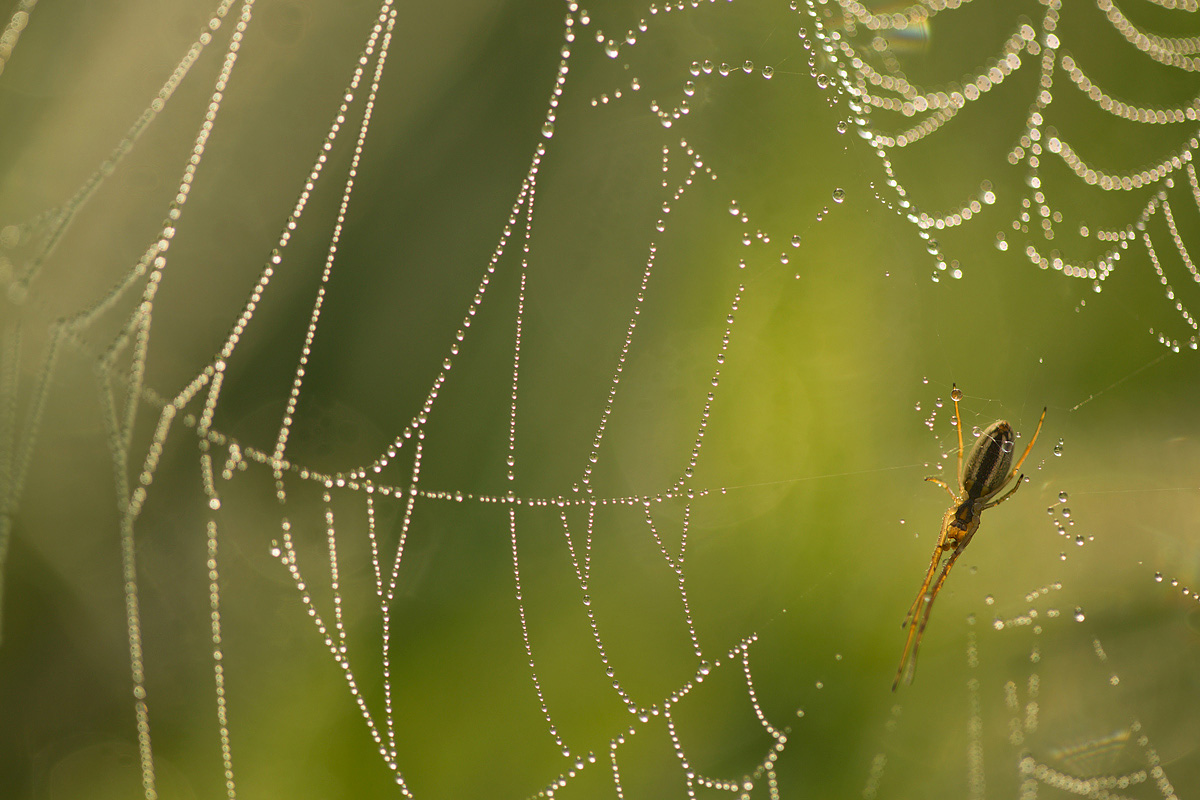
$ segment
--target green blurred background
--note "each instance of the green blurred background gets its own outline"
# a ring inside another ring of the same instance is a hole
[[[970,202],[990,180],[998,199],[963,226],[936,232],[943,265],[900,212],[880,160],[857,133],[847,96],[812,79],[838,65],[803,47],[816,23],[784,2],[689,3],[669,11],[613,2],[571,14],[577,32],[552,138],[543,136],[568,6],[483,2],[402,6],[287,449],[293,462],[326,474],[370,463],[419,412],[461,329],[538,148],[543,147],[529,239],[520,216],[423,427],[422,489],[491,497],[579,499],[600,420],[607,420],[589,483],[598,499],[660,496],[683,478],[712,392],[697,464],[686,484],[699,496],[651,501],[650,518],[673,554],[687,518],[686,601],[705,660],[721,663],[677,705],[676,733],[695,773],[740,782],[773,744],[752,710],[741,662],[726,655],[748,636],[754,693],[768,722],[791,730],[777,766],[782,797],[1015,795],[1024,754],[1076,776],[1143,775],[1125,796],[1158,797],[1153,758],[1183,798],[1200,786],[1198,714],[1197,356],[1175,302],[1193,308],[1200,294],[1159,213],[1146,224],[1174,296],[1168,298],[1136,231],[1102,290],[1026,259],[1025,242],[1093,266],[1109,246],[1078,231],[1127,230],[1156,191],[1166,192],[1182,241],[1196,249],[1198,208],[1184,169],[1152,188],[1123,194],[1086,186],[1049,154],[1038,172],[1055,219],[1055,238],[1012,230],[1030,188],[1028,167],[1007,162],[1040,87],[1036,57],[930,137],[889,156],[912,201],[934,215]],[[152,124],[86,203],[22,297],[11,291],[2,312],[17,435],[4,463],[21,465],[29,441],[28,481],[6,487],[12,522],[0,651],[0,795],[19,799],[143,796],[129,668],[114,461],[95,365],[138,300],[140,287],[64,347],[47,373],[48,325],[103,298],[157,237],[211,95],[232,17]],[[371,4],[259,0],[175,236],[153,313],[146,385],[169,398],[211,363],[246,302],[304,182],[376,15]],[[573,766],[556,745],[532,685],[518,613],[508,504],[419,499],[412,514],[392,616],[390,657],[400,769],[417,797],[526,797]],[[601,503],[594,511],[586,608],[563,530],[581,555],[587,508],[521,503],[514,512],[524,611],[540,684],[554,725],[574,754],[599,754],[559,796],[616,797],[609,742],[632,724],[639,730],[618,749],[624,797],[686,797],[686,778],[661,715],[639,724],[610,687],[584,608],[624,689],[641,705],[659,704],[697,674],[677,577],[652,537],[642,504]],[[286,514],[318,607],[331,614],[322,487],[291,475],[281,510],[267,469],[254,465],[219,487],[221,614],[234,772],[239,797],[351,798],[399,796],[343,678],[271,548]],[[14,287],[47,235],[37,216],[71,198],[137,119],[213,12],[207,4],[41,2],[0,77],[0,226],[8,230],[0,276]],[[158,795],[185,798],[223,795],[205,545],[206,503],[192,428],[176,424],[134,532]],[[275,278],[229,364],[213,427],[249,447],[273,449],[317,290],[362,105],[355,105]],[[889,692],[904,637],[899,625],[925,572],[947,496],[922,478],[954,470],[950,384],[961,386],[966,431],[1005,417],[1026,437],[1049,408],[1021,493],[991,512],[938,599],[913,686]],[[1044,4],[978,1],[935,16],[921,36],[881,36],[911,81],[936,89],[979,73],[1023,22],[1041,32]],[[1119,36],[1094,4],[1063,8],[1056,35],[1097,84],[1135,106],[1189,107],[1197,96],[1195,74],[1154,62]],[[1129,123],[1097,109],[1058,70],[1046,121],[1089,162],[1115,172],[1142,170],[1187,147],[1197,126]],[[369,708],[382,709],[380,622],[361,492],[335,491],[333,503],[350,664]],[[1196,15],[1131,1],[1126,11],[1145,30],[1176,37],[1200,35]],[[506,475],[522,246],[527,246],[512,481]],[[123,469],[134,479],[151,440],[159,409],[143,402]],[[387,565],[400,537],[404,502],[379,497],[375,514]],[[605,408],[631,318],[637,319],[610,414]],[[407,486],[411,445],[379,479]],[[39,426],[25,426],[44,376],[50,385]],[[611,59],[594,38],[637,38]],[[667,129],[651,107],[689,109]],[[898,113],[872,116],[883,131],[907,126]],[[840,27],[842,12],[817,5],[823,25]],[[121,387],[128,353],[107,374]]]

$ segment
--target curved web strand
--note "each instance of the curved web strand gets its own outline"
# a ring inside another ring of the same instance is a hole
[[[1013,32],[974,74],[933,87],[920,86],[898,71],[895,59],[880,58],[878,49],[888,56],[885,31],[924,23],[928,13],[919,6],[875,16],[853,0],[842,0],[839,4],[852,24],[840,29],[822,16],[817,3],[807,3],[808,16],[848,99],[861,136],[873,146],[892,198],[885,202],[913,222],[935,261],[934,280],[962,278],[962,267],[945,256],[935,232],[970,225],[989,207],[1005,200],[997,191],[998,180],[986,179],[956,207],[945,212],[926,211],[906,188],[897,167],[907,147],[951,134],[959,110],[985,102],[995,88],[1019,71],[1032,68],[1040,74],[1031,94],[1024,130],[1008,154],[1008,164],[1021,169],[1028,191],[1008,229],[996,232],[995,245],[1001,251],[1017,248],[1034,267],[1089,281],[1095,293],[1100,293],[1132,240],[1141,239],[1150,254],[1159,249],[1147,224],[1173,192],[1177,193],[1180,173],[1187,170],[1190,182],[1200,142],[1194,131],[1183,133],[1167,151],[1143,156],[1150,166],[1134,170],[1112,169],[1077,152],[1084,145],[1071,142],[1055,128],[1059,76],[1063,76],[1096,107],[1124,123],[1154,126],[1180,122],[1194,123],[1200,113],[1200,95],[1193,93],[1187,103],[1161,108],[1129,98],[1119,100],[1089,77],[1080,65],[1081,55],[1065,50],[1080,34],[1060,24],[1060,0],[1041,0],[1045,11],[1039,21],[1015,23]],[[1070,222],[1065,209],[1051,202],[1054,187],[1045,181],[1043,161],[1052,154],[1084,185],[1105,191],[1148,194],[1135,216],[1100,225]],[[1192,72],[1199,67],[1200,37],[1163,37],[1137,28],[1111,0],[1096,3],[1105,23],[1123,37],[1136,53],[1132,60],[1145,59]],[[1176,292],[1168,289],[1166,298],[1185,321],[1181,334],[1169,334],[1156,326],[1150,333],[1172,351],[1198,348],[1196,320]],[[1103,248],[1100,253],[1074,255],[1060,245],[1057,232],[1068,225]],[[906,127],[890,131],[882,120],[899,114]],[[1195,3],[1163,3],[1176,12],[1192,12]],[[1187,265],[1186,248],[1173,243]],[[939,5],[940,14],[952,13]]]

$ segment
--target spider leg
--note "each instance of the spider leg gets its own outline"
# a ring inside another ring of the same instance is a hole
[[[979,522],[976,516],[942,568],[937,580],[932,589],[926,593],[933,573],[945,549],[940,546],[935,552],[935,560],[905,623],[907,625],[915,615],[918,621],[910,627],[901,661],[892,688],[895,692],[902,679],[905,684],[910,684],[915,673],[916,661],[919,645],[930,616],[933,602],[943,585],[951,569],[977,530]],[[947,512],[948,518],[952,515],[954,508]]]
[[[906,640],[902,657],[893,682],[892,691],[895,692],[902,680],[906,685],[912,681],[915,670],[915,655],[914,640],[917,635],[917,626],[910,627]]]
[[[957,505],[958,499],[959,499],[950,486],[940,479],[932,476],[925,478],[925,480],[936,484],[947,490],[947,491],[955,501]]]
[[[955,419],[958,443],[957,470],[957,479],[960,487],[962,485],[963,473],[963,448],[962,427],[961,418],[959,410],[959,400],[961,393],[957,388],[956,384],[952,384],[951,396],[953,400],[955,408]]]
[[[906,682],[910,682],[915,669],[917,655],[920,643],[931,613],[933,602],[947,578],[950,571],[963,551],[970,538],[970,532],[946,561],[937,580],[929,594],[920,613],[919,622],[914,626],[915,636],[905,676]]]
[[[910,626],[910,624],[916,616],[929,586],[940,562],[943,551],[940,545],[935,549],[932,561],[919,593],[914,601],[901,625],[902,629]]]
[[[918,642],[920,635],[924,630],[929,618],[933,599],[940,591],[951,569],[960,555],[965,549],[978,527],[978,516],[952,553],[946,562],[933,589],[930,593],[930,599],[923,610],[918,630]]]
[[[938,542],[933,553],[930,565],[920,590],[902,624],[902,628],[908,627],[910,623],[916,615],[926,591],[933,578],[945,550],[950,549],[945,546],[948,535],[948,530],[954,515],[955,507],[950,507],[944,516]]]
[[[1018,476],[1015,484],[1005,493],[998,499],[986,503],[980,510],[980,512],[985,509],[991,508],[1006,500],[1014,494],[1022,483],[1024,478],[1023,474]]]
[[[949,535],[948,530],[957,507],[953,506],[945,513],[938,543],[934,550],[930,565],[921,587],[902,624],[902,629],[908,626],[909,630],[902,657],[893,686],[893,691],[895,691],[903,675],[906,683],[911,681],[913,668],[911,664],[910,655],[914,652],[913,647],[914,639],[917,635],[917,626],[911,624],[921,611],[922,604],[926,602],[926,593],[946,550],[945,543]]]
[[[1016,463],[1011,471],[1010,476],[1017,473],[1023,463],[1029,454],[1039,434],[1047,412],[1047,408],[1045,406],[1033,435],[1029,443],[1025,449],[1021,457]]]
[[[950,566],[962,550],[956,549],[949,559],[932,591],[927,592],[933,573],[936,569],[943,551],[939,548],[935,553],[935,560],[905,622],[909,628],[901,660],[893,682],[892,691],[895,692],[902,680],[906,685],[911,682],[915,673],[917,651],[927,622],[933,601],[943,582]],[[915,616],[917,619],[916,624],[909,625]]]

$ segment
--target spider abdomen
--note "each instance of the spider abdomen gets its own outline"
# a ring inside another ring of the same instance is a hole
[[[972,448],[964,466],[962,478],[962,488],[971,500],[988,496],[1005,484],[1009,476],[1015,435],[1011,426],[1006,420],[997,420],[987,427],[979,437]]]

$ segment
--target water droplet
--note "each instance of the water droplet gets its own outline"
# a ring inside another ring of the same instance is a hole
[[[555,128],[554,127],[554,121],[548,120],[542,125],[542,135],[548,139],[553,137]]]
[[[842,203],[845,198],[845,190],[839,187],[833,190],[832,195],[832,199],[837,203]]]
[[[1053,452],[1056,457],[1060,457],[1062,455],[1064,448],[1064,440],[1060,438],[1053,448]]]
[[[1161,583],[1163,580],[1163,576],[1161,572],[1156,572],[1154,576],[1154,580],[1157,582]]]
[[[1066,491],[1061,491],[1059,494],[1059,502],[1066,502],[1068,498],[1068,495]]]
[[[989,594],[985,596],[984,600],[985,604],[989,605],[993,605],[995,601],[993,596]]]
[[[1074,613],[1074,618],[1076,622],[1082,622],[1086,619],[1084,612],[1080,607],[1076,607]]]

